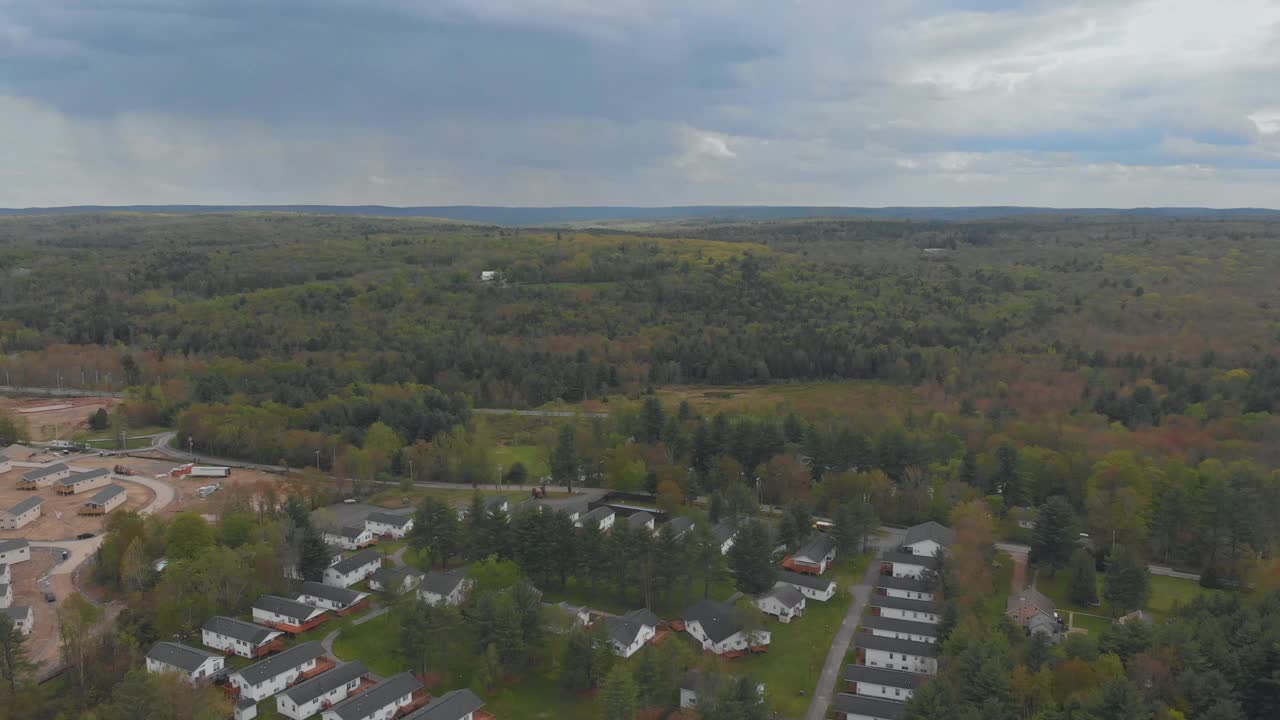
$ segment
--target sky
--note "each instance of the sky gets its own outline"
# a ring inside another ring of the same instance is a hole
[[[0,0],[0,207],[88,204],[684,205],[697,204],[846,205],[959,205],[1280,207],[1280,0],[26,0]]]

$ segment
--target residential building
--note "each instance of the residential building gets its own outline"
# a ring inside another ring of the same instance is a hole
[[[189,682],[197,682],[209,679],[225,668],[225,658],[221,655],[215,654],[179,643],[162,641],[155,644],[147,653],[145,663],[147,671],[152,673],[173,672],[179,673]]]
[[[30,560],[30,544],[28,540],[24,539],[4,539],[0,541],[0,564],[9,565],[13,565]]]
[[[775,616],[780,622],[788,623],[792,618],[802,616],[806,605],[806,599],[803,593],[793,586],[785,583],[777,583],[771,590],[755,598],[752,602],[764,613]]]
[[[786,571],[779,571],[776,579],[775,587],[780,584],[790,585],[798,590],[809,600],[824,602],[829,601],[834,595],[836,591],[836,583],[832,580],[822,578],[817,576]]]
[[[258,598],[251,607],[254,622],[292,634],[299,634],[320,625],[328,619],[326,610],[299,601],[272,595],[265,595]]]
[[[425,574],[421,571],[407,566],[400,567],[382,567],[375,571],[369,578],[369,586],[372,590],[392,593],[397,595],[406,593],[418,587],[422,581]]]
[[[720,691],[719,685],[728,675],[714,674],[705,675],[697,670],[690,670],[685,675],[680,684],[680,692],[679,707],[686,709],[696,709],[699,695],[705,693],[715,697]],[[757,683],[755,691],[763,698],[766,686],[762,683]]]
[[[847,692],[862,696],[905,703],[928,676],[920,674],[863,665],[851,664],[846,666],[844,677]]]
[[[472,584],[471,580],[460,570],[445,572],[432,571],[427,573],[418,586],[418,595],[421,600],[432,606],[442,604],[457,606],[463,601]]]
[[[333,611],[340,615],[345,615],[368,606],[370,594],[342,587],[338,587],[312,581],[304,581],[299,586],[293,598],[299,601],[318,608]]]
[[[76,472],[59,480],[53,485],[55,492],[64,495],[76,494],[108,485],[112,479],[111,471],[105,468],[100,468],[84,472]]]
[[[562,614],[567,622],[563,625],[553,624],[551,628],[553,632],[563,632],[577,628],[588,626],[591,622],[591,610],[585,606],[576,606],[562,601],[554,604],[544,603],[545,607],[552,609]]]
[[[872,615],[866,615],[861,620],[860,624],[862,632],[888,638],[892,638],[927,643],[936,643],[938,635],[937,625]]]
[[[414,523],[413,515],[400,515],[377,511],[369,514],[365,520],[365,527],[372,535],[402,539],[412,530]]]
[[[368,690],[333,706],[322,713],[322,720],[390,720],[395,717],[404,709],[423,699],[423,685],[411,673],[405,672],[387,679]]]
[[[7,455],[3,453],[0,453],[0,474],[2,474],[10,471],[13,467],[11,458]]]
[[[751,652],[761,652],[766,651],[771,639],[771,633],[763,630],[747,631],[739,620],[737,608],[729,604],[712,600],[702,600],[686,609],[683,614],[684,629],[707,650],[719,655],[735,657]]]
[[[615,520],[616,514],[613,509],[606,506],[600,506],[577,518],[575,523],[577,527],[584,527],[593,526],[597,527],[602,531],[608,530],[613,524]]]
[[[631,611],[622,616],[608,616],[604,620],[608,637],[615,654],[628,659],[656,636],[657,628],[661,621],[650,611],[645,609]]]
[[[276,696],[276,708],[279,713],[293,720],[304,720],[318,713],[325,708],[341,703],[360,687],[368,673],[367,667],[360,661],[347,663],[290,687]]]
[[[682,516],[671,519],[665,526],[669,529],[673,538],[678,539],[685,537],[693,528],[694,522],[692,518]]]
[[[337,532],[325,531],[323,535],[324,540],[344,550],[354,551],[375,543],[375,535],[366,526],[362,525],[347,525],[340,528]]]
[[[40,517],[44,500],[40,497],[34,495],[19,502],[7,510],[0,512],[0,530],[15,530],[21,528]]]
[[[829,535],[822,533],[817,533],[783,562],[784,567],[796,572],[821,575],[835,559],[837,547],[835,540]]]
[[[7,583],[0,583],[0,609],[9,608],[13,603],[14,598],[13,594],[12,585]]]
[[[633,529],[643,528],[652,532],[655,527],[655,519],[653,515],[645,511],[641,511],[632,514],[627,519],[629,528]]]
[[[34,623],[33,614],[31,608],[26,606],[12,606],[6,608],[0,609],[1,612],[8,616],[11,621],[20,632],[25,635],[29,635],[34,630]]]
[[[297,681],[310,679],[334,667],[336,663],[325,656],[325,650],[319,642],[307,642],[295,646],[261,661],[230,673],[228,682],[237,697],[257,702],[281,692]]]
[[[566,500],[549,500],[541,499],[532,501],[534,506],[540,511],[560,512],[565,514],[576,525],[581,517],[589,512],[589,504],[586,499],[578,498],[573,498]]]
[[[940,562],[936,557],[925,555],[893,551],[882,553],[880,560],[881,564],[881,574],[900,578],[905,577],[920,579],[929,573],[936,572],[940,567]]]
[[[1042,634],[1051,641],[1057,641],[1064,628],[1056,609],[1055,602],[1034,588],[1026,588],[1008,597],[1005,613],[1016,623],[1029,633]]]
[[[933,675],[937,673],[937,658],[938,650],[936,644],[882,637],[874,634],[863,633],[855,634],[856,654],[858,664]]]
[[[0,584],[11,584],[11,576],[8,564],[0,563]]]
[[[33,490],[43,487],[47,487],[58,481],[68,477],[72,471],[65,463],[54,463],[47,466],[35,468],[23,474],[19,481],[18,489]]]
[[[403,720],[479,720],[480,710],[484,705],[484,701],[469,689],[461,689],[444,693],[426,705],[404,717]]]
[[[937,599],[931,584],[925,580],[914,577],[895,577],[881,574],[877,579],[876,593],[906,599],[932,601]]]
[[[202,627],[202,644],[213,649],[247,658],[257,658],[272,652],[278,652],[284,648],[283,633],[255,624],[224,616],[216,616],[209,619]]]
[[[886,700],[882,700],[848,693],[839,693],[833,700],[832,704],[836,720],[900,720],[905,717],[905,704]]]
[[[81,506],[78,514],[87,515],[104,515],[127,501],[127,495],[125,488],[119,485],[111,484],[100,490]]]
[[[933,521],[929,521],[914,526],[908,529],[902,544],[903,552],[931,557],[936,557],[952,544],[954,537],[953,530]]]
[[[323,580],[324,584],[340,587],[349,587],[367,578],[382,566],[383,555],[373,550],[364,550],[339,560],[324,571]]]
[[[484,504],[485,510],[490,513],[510,513],[510,504],[506,497],[500,496],[495,496],[485,499]]]
[[[287,545],[279,549],[283,568],[284,577],[291,580],[300,581],[304,579],[301,574],[298,567],[298,548],[294,545]],[[326,543],[329,556],[328,567],[332,567],[343,560],[342,550],[335,545]]]
[[[727,522],[721,522],[714,526],[712,532],[713,542],[719,547],[721,555],[726,555],[733,546],[738,530],[735,526]]]
[[[942,610],[939,604],[932,601],[914,600],[873,593],[868,600],[869,615],[922,623],[936,624],[940,622]]]

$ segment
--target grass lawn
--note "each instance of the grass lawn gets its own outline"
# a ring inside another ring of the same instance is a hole
[[[403,540],[382,540],[373,548],[385,555],[392,555],[400,549],[407,546],[407,542]]]
[[[772,620],[766,621],[765,628],[773,634],[768,652],[729,661],[726,669],[733,674],[750,676],[766,684],[766,693],[771,709],[782,717],[802,717],[810,704],[820,674],[836,634],[853,600],[847,588],[865,573],[868,558],[862,555],[855,562],[838,566],[831,577],[837,581],[840,591],[830,602],[807,602],[804,616],[785,624]]]
[[[408,665],[401,653],[399,643],[399,624],[394,613],[388,613],[358,626],[352,625],[344,628],[334,645],[334,653],[344,661],[361,660],[376,674],[388,676],[403,672]]]
[[[1063,570],[1052,578],[1042,571],[1037,580],[1037,588],[1057,603],[1060,612],[1086,613],[1103,617],[1087,617],[1077,614],[1074,621],[1075,626],[1089,628],[1091,635],[1105,630],[1109,623],[1105,618],[1111,612],[1105,603],[1098,607],[1085,607],[1069,600],[1067,589],[1070,581],[1070,572]],[[1185,604],[1197,597],[1222,591],[1203,588],[1195,581],[1163,576],[1150,575],[1151,590],[1146,610],[1159,618],[1172,612],[1175,606]],[[1103,586],[1103,575],[1099,573],[1097,593],[1101,601]]]
[[[1162,616],[1172,612],[1176,605],[1185,605],[1198,597],[1216,594],[1224,591],[1204,588],[1196,581],[1170,577],[1152,575],[1151,580],[1151,591],[1147,609],[1154,614]]]
[[[544,588],[544,602],[555,603],[564,601],[574,605],[583,605],[595,610],[616,614],[621,614],[642,607],[644,603],[638,599],[638,593],[632,593],[624,600],[612,589],[592,591],[585,583],[581,583],[575,578],[570,578],[566,589]],[[703,598],[703,584],[701,578],[695,578],[690,588],[680,586],[654,604],[653,612],[663,619],[677,618],[683,609]],[[709,593],[711,598],[721,600],[728,599],[735,591],[732,582],[726,578],[712,584]]]
[[[545,448],[537,445],[500,445],[495,449],[494,456],[497,463],[501,465],[504,474],[517,462],[521,463],[527,471],[530,483],[535,483],[539,478],[550,474]]]

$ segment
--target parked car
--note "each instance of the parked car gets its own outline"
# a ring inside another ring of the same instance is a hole
[[[42,594],[44,594],[44,598],[46,602],[51,603],[56,602],[56,597],[54,593],[46,591]]]
[[[95,533],[89,532],[78,534],[77,539],[80,540],[90,539],[95,537]]]

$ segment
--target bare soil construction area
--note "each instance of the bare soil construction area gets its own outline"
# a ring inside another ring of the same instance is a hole
[[[39,583],[39,579],[45,576],[55,563],[53,551],[36,549],[31,553],[31,560],[11,566],[15,606],[27,606],[32,608],[34,619],[34,629],[26,644],[29,659],[39,666],[57,659],[59,627],[56,608],[74,591],[70,575],[51,575],[44,584]],[[54,594],[56,601],[50,604],[43,595],[46,590]]]
[[[77,514],[83,503],[98,490],[91,490],[75,495],[59,495],[51,488],[42,488],[35,491],[19,490],[16,483],[26,469],[17,468],[0,476],[0,507],[8,508],[36,494],[44,500],[41,517],[18,530],[0,530],[0,539],[21,538],[32,540],[59,540],[73,538],[82,533],[89,532],[100,533],[105,523],[105,516],[90,516]],[[126,489],[128,501],[112,511],[137,510],[149,504],[156,496],[152,490],[138,483],[118,479],[117,483]],[[97,464],[75,462],[76,466],[87,468],[101,466]]]
[[[88,429],[88,416],[101,407],[109,412],[121,401],[114,398],[53,398],[49,397],[29,398],[0,397],[0,410],[26,423],[32,441],[38,441],[70,438],[74,433]]]

